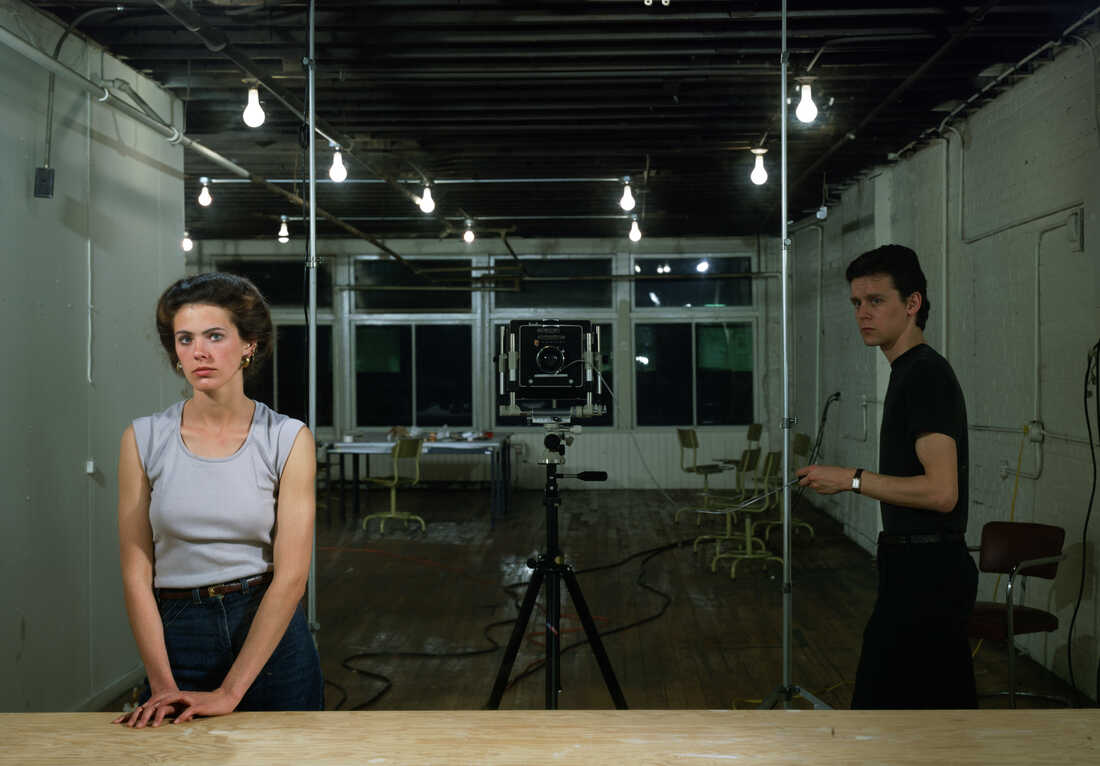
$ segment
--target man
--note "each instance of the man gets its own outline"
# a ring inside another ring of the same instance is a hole
[[[849,265],[846,274],[859,331],[866,346],[878,346],[892,366],[880,433],[879,474],[859,468],[811,465],[799,470],[800,484],[826,495],[849,490],[880,501],[883,529],[877,547],[879,582],[877,601],[865,631],[851,708],[977,708],[977,701],[967,628],[976,595],[978,573],[965,544],[968,504],[968,434],[964,397],[949,362],[926,344],[923,333],[929,310],[926,278],[912,249],[897,245],[887,245],[862,254]]]

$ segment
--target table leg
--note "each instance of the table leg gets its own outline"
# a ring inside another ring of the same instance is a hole
[[[358,522],[360,518],[359,466],[359,456],[352,453],[353,479],[353,483],[352,487],[353,495],[353,508],[355,521]]]
[[[341,521],[346,524],[347,516],[345,502],[346,485],[345,476],[345,461],[346,455],[343,453],[338,453],[340,486],[339,488],[340,510]]]

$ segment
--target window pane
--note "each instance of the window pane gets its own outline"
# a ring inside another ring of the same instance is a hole
[[[692,423],[691,379],[691,324],[640,324],[635,326],[635,358],[637,419],[638,425],[684,425]]]
[[[355,360],[357,426],[373,426],[412,425],[412,358],[410,326],[376,326],[358,325],[355,334],[356,351]]]
[[[655,278],[635,279],[635,306],[640,309],[662,307],[692,307],[747,306],[752,305],[752,278],[721,278],[716,275],[751,272],[751,258],[747,256],[731,257],[680,258],[664,259],[636,259],[636,276],[649,277],[663,273],[677,279]],[[705,272],[698,269],[702,264],[706,264]]]
[[[534,279],[520,279],[518,291],[499,290],[495,292],[496,308],[598,307],[610,307],[612,302],[612,283],[610,279],[580,279],[578,277],[611,276],[611,258],[593,258],[591,259],[521,260],[526,276]],[[518,264],[511,258],[495,258],[493,267],[502,273],[516,271]]]
[[[438,311],[467,312],[471,311],[470,273],[471,261],[467,259],[419,260],[408,262],[422,273],[414,275],[407,266],[394,261],[358,259],[355,263],[355,283],[357,287],[355,305],[358,312],[403,312]]]
[[[696,324],[696,390],[698,425],[738,425],[753,423],[753,352],[752,325],[747,323]]]
[[[614,393],[613,357],[614,341],[612,325],[608,323],[598,323],[601,351],[601,374],[605,387]],[[499,416],[495,399],[496,388],[498,384],[495,362],[493,368],[494,404],[494,413],[496,426],[522,426],[527,425],[525,416]],[[582,426],[614,426],[614,401],[610,394],[604,397],[608,412],[601,416],[579,421]],[[490,356],[495,356],[498,351],[500,329],[506,325],[497,324],[494,328],[492,352]],[[550,406],[549,401],[546,406]]]
[[[277,396],[276,409],[281,413],[308,422],[307,408],[308,374],[307,327],[303,325],[284,325],[276,328],[276,356],[275,373],[277,377]],[[333,382],[332,329],[328,326],[317,326],[317,426],[333,426]]]
[[[308,275],[303,264],[298,261],[263,261],[250,259],[233,261],[219,260],[217,266],[219,271],[242,276],[253,282],[264,296],[270,305],[300,307],[304,306],[308,300]],[[331,271],[328,265],[322,264],[317,270],[317,306],[331,308],[333,295]]]
[[[472,328],[468,325],[421,325],[416,327],[416,426],[469,426],[473,425],[472,412]]]

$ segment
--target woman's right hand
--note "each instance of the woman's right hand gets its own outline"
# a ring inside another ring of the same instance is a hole
[[[180,697],[181,691],[174,685],[170,688],[162,689],[154,693],[147,701],[128,713],[124,713],[111,722],[135,728],[143,728],[150,724],[154,727],[159,726],[165,718],[173,718],[181,712],[184,707],[175,702]]]

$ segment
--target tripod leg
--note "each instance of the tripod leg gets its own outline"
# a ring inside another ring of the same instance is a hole
[[[612,669],[610,661],[586,603],[579,584],[571,568],[563,568],[562,577],[566,584],[590,645],[596,658],[606,685],[617,709],[628,709],[627,703]]]
[[[499,671],[487,705],[487,709],[498,709],[520,646],[536,601],[545,574],[537,567],[532,573],[512,634],[506,647]]]

